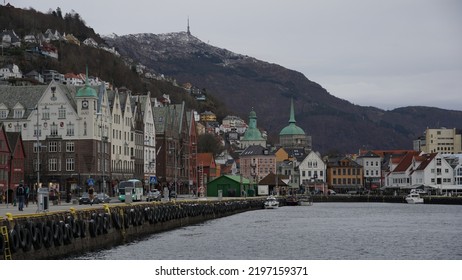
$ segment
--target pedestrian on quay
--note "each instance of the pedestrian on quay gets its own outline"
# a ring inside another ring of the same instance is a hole
[[[89,197],[90,201],[90,205],[94,204],[93,203],[94,195],[94,188],[91,186],[88,190]]]
[[[21,182],[18,187],[16,191],[16,195],[18,202],[18,209],[19,211],[23,211],[24,203],[25,194],[25,190],[23,186],[22,182]]]
[[[25,203],[26,207],[28,207],[29,201],[30,190],[28,185],[26,185],[25,188]]]

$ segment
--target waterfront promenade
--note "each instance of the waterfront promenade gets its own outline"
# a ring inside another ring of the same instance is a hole
[[[38,212],[38,205],[33,203],[29,203],[28,207],[24,206],[23,212],[18,210],[18,205],[1,203],[0,206],[0,219],[4,219],[8,212],[14,216],[27,216],[35,214],[52,213],[52,212],[67,211],[73,208],[77,210],[80,209],[92,209],[103,208],[103,204],[98,204],[88,205],[90,204],[79,205],[77,200],[79,198],[75,198],[77,203],[73,202],[68,202],[62,201],[57,205],[50,204],[48,211],[44,212]],[[196,198],[194,198],[189,195],[179,195],[176,201],[195,200],[199,200]],[[109,205],[111,206],[126,205],[119,201],[116,197],[112,197]],[[212,198],[208,198],[205,200],[217,200],[217,198],[213,197]],[[139,201],[132,204],[140,203],[144,203],[146,201]]]

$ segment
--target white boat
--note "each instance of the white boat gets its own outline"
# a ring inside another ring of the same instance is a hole
[[[264,208],[267,209],[274,209],[278,208],[279,204],[279,201],[273,196],[269,196],[264,203]]]
[[[412,204],[423,204],[424,202],[424,200],[421,196],[420,198],[420,194],[415,192],[412,192],[408,195],[407,195],[405,199],[407,203]]]
[[[313,200],[311,196],[303,196],[299,198],[298,203],[301,206],[312,206],[313,204]]]

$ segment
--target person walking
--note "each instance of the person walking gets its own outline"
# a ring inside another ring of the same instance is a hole
[[[28,207],[29,201],[30,190],[28,185],[26,185],[25,188],[25,206]]]
[[[18,202],[18,209],[19,211],[23,211],[24,203],[25,194],[25,190],[22,183],[20,183],[16,191],[16,195]]]
[[[88,191],[90,201],[90,205],[94,204],[93,203],[94,197],[94,189],[91,185]]]

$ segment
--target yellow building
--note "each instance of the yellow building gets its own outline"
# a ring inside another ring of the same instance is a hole
[[[208,111],[204,111],[206,112],[200,114],[200,121],[203,122],[216,122],[216,115],[212,112]]]
[[[462,146],[461,135],[456,133],[456,128],[448,129],[443,127],[439,129],[431,129],[427,128],[425,132],[425,142],[421,146],[422,151],[426,153],[456,154],[462,153]]]

